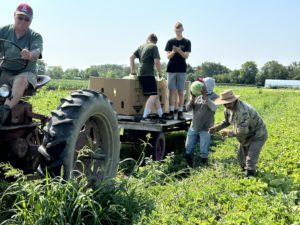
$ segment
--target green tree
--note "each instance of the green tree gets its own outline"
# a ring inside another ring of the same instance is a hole
[[[86,69],[83,73],[83,78],[85,79],[89,79],[90,76],[98,77],[99,75],[99,71],[98,73],[99,66],[93,65],[92,66]]]
[[[300,80],[300,62],[295,62],[291,63],[288,67],[287,65],[287,69],[289,76],[288,74],[289,79],[298,80]]]
[[[197,68],[198,73],[200,76],[207,77],[214,77],[214,75],[222,74],[226,74],[230,72],[230,69],[225,66],[224,66],[219,63],[207,62],[203,62],[200,67]]]
[[[230,83],[234,83],[236,84],[240,83],[240,70],[234,70],[230,72],[230,77],[229,75]]]
[[[239,83],[250,84],[255,84],[255,79],[257,75],[258,71],[258,69],[256,63],[252,61],[248,61],[241,65],[239,80],[241,82]]]
[[[108,70],[104,76],[106,78],[113,78],[114,77],[113,72],[114,71],[110,70],[109,71]]]
[[[276,61],[269,61],[262,67],[259,73],[257,73],[256,80],[256,84],[263,86],[265,81],[265,79],[288,79],[288,73],[289,75],[287,68],[285,67],[281,64]]]
[[[81,74],[79,70],[80,69],[74,68],[68,68],[64,73],[63,78],[66,79],[77,79],[81,78]]]
[[[46,76],[47,75],[53,78],[60,79],[63,77],[64,72],[61,66],[52,66],[48,67],[48,68],[46,72]]]
[[[125,65],[109,64],[104,64],[106,65],[102,65],[98,66],[98,73],[100,77],[107,77],[108,75],[113,78],[121,78],[128,75],[130,73],[130,69],[129,66]]]
[[[229,73],[226,73],[222,74],[214,75],[214,77],[217,83],[230,83],[231,81],[231,74]]]
[[[46,70],[46,63],[42,60],[37,60],[37,65],[36,63],[37,69],[37,73],[38,75],[42,75],[45,74]]]

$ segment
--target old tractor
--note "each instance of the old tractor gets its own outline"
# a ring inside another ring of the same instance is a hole
[[[9,117],[0,128],[0,162],[9,162],[12,166],[23,170],[25,174],[30,174],[36,172],[41,175],[49,174],[52,176],[62,176],[65,180],[84,173],[90,181],[95,182],[115,176],[119,160],[120,142],[119,130],[117,116],[112,108],[110,100],[103,94],[99,92],[91,90],[83,90],[75,91],[65,98],[62,98],[60,104],[56,109],[52,111],[50,116],[41,115],[33,112],[31,104],[25,101],[48,82],[50,78],[43,75],[39,75],[37,88],[30,93],[26,93],[23,99],[12,109]],[[20,54],[21,48],[14,43],[0,38],[0,73],[8,71],[15,74],[25,69],[28,64],[28,60],[22,60]],[[5,84],[0,85],[0,104],[3,104],[7,98],[11,98],[11,87]]]

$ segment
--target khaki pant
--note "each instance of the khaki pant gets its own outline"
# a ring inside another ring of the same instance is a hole
[[[260,153],[263,146],[267,139],[267,130],[265,134],[265,135],[259,138],[252,140],[249,144],[245,145],[240,144],[239,146],[238,155],[238,160],[241,167],[246,169],[247,170],[256,170],[256,164],[258,160],[259,156]]]
[[[18,78],[19,77],[26,77],[28,81],[31,86],[30,88],[31,88],[35,89],[37,84],[37,77],[34,73],[30,72],[23,72],[16,75],[14,75],[10,72],[6,71],[2,71],[0,74],[0,85],[5,84],[9,85],[11,88],[13,85],[14,80]]]

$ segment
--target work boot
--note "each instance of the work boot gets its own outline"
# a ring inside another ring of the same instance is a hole
[[[185,116],[184,118],[183,113],[184,112],[180,111],[178,113],[177,119],[183,121],[185,120]]]
[[[256,172],[255,170],[245,170],[245,177],[247,178],[253,176],[255,176]]]
[[[193,155],[189,154],[186,154],[185,156],[187,164],[187,166],[193,168]]]
[[[9,106],[5,104],[4,105],[0,105],[0,126],[3,125],[9,116],[11,112],[11,110]]]
[[[207,166],[208,164],[208,158],[204,158],[200,157],[200,165],[203,166]]]
[[[169,114],[164,116],[166,120],[174,120],[174,111],[170,111]]]

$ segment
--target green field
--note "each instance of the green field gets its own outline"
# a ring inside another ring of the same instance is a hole
[[[164,163],[154,162],[148,158],[145,166],[135,166],[130,175],[124,174],[124,170],[120,170],[112,185],[103,184],[95,189],[88,188],[84,182],[71,181],[67,183],[51,180],[31,182],[20,180],[12,184],[2,183],[0,187],[0,224],[27,224],[154,224],[259,224],[263,225],[280,224],[300,224],[300,118],[299,91],[279,89],[273,90],[251,87],[230,87],[244,100],[254,106],[262,116],[267,126],[269,137],[262,151],[258,164],[258,174],[256,178],[244,179],[236,159],[237,141],[233,139],[223,140],[218,134],[214,139],[208,168],[198,167],[187,173],[183,157],[185,136],[184,131],[168,135],[167,144],[169,154]],[[31,99],[34,105],[35,111],[49,115],[50,110],[55,109],[59,102],[60,97],[68,95],[68,90],[49,91],[44,89]],[[216,121],[220,122],[223,118],[223,108],[219,108],[216,115]],[[217,94],[229,86],[221,86],[216,89]],[[120,168],[124,168],[129,160],[121,163]],[[7,185],[11,186],[6,190]]]

